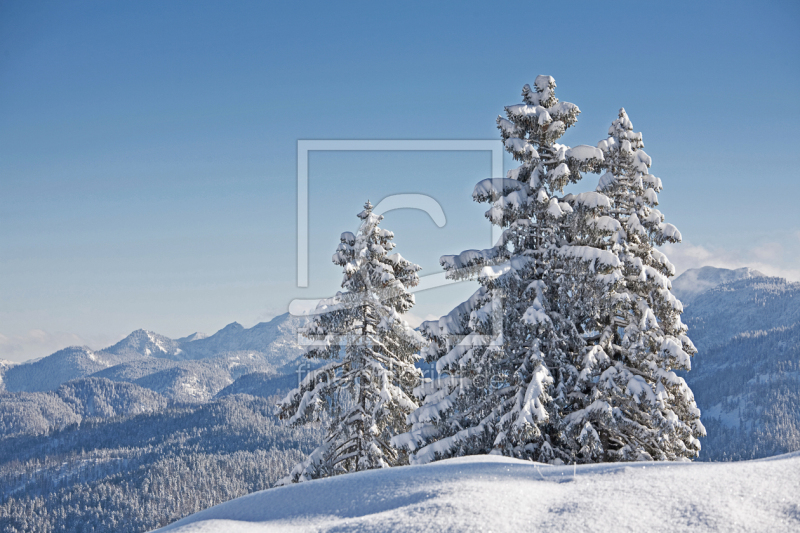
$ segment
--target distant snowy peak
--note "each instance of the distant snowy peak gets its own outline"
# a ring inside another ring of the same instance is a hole
[[[127,337],[118,343],[101,351],[116,355],[130,355],[137,354],[143,356],[149,356],[167,358],[172,358],[182,351],[180,347],[181,343],[169,338],[150,331],[140,329],[133,332]]]
[[[205,359],[232,352],[243,352],[250,351],[263,353],[268,356],[272,364],[279,366],[289,363],[297,359],[303,353],[303,349],[299,344],[297,338],[297,329],[305,322],[306,318],[296,317],[287,313],[278,316],[267,322],[262,322],[248,329],[235,321],[212,335],[205,338],[195,340],[190,343],[182,343],[183,352],[179,358],[186,359]]]
[[[232,322],[212,335],[197,333],[176,340],[145,330],[137,330],[115,345],[103,350],[103,352],[129,356],[135,354],[152,357],[171,359],[177,361],[207,359],[234,352],[258,352],[272,356],[275,364],[279,365],[294,360],[301,355],[302,349],[297,341],[297,329],[306,319],[286,314],[278,316],[268,322],[262,322],[248,329],[237,322]]]
[[[208,336],[206,333],[196,332],[188,336],[176,339],[176,342],[182,343],[186,343],[207,338]]]
[[[729,269],[707,266],[701,268],[688,270],[672,281],[672,292],[685,304],[690,304],[698,296],[722,284],[740,280],[766,276],[762,272],[749,268]]]
[[[18,365],[3,361],[0,365],[0,388],[12,392],[29,392],[54,390],[63,383],[95,374],[116,381],[132,381],[179,401],[198,401],[207,399],[242,375],[255,371],[271,371],[286,366],[293,373],[296,360],[304,353],[297,339],[297,329],[306,319],[285,314],[247,329],[235,321],[211,336],[198,333],[176,340],[142,329],[135,331],[114,345],[102,350],[94,351],[87,347],[70,347],[38,360]]]

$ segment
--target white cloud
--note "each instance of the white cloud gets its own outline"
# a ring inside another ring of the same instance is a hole
[[[7,336],[0,333],[0,359],[4,359],[19,362],[42,357],[69,346],[82,346],[88,344],[86,340],[72,333],[59,332],[51,333],[36,328],[23,335],[13,335]]]
[[[767,275],[781,277],[794,281],[800,281],[800,268],[796,267],[798,261],[787,261],[785,247],[778,243],[769,243],[746,250],[738,250],[722,248],[708,248],[684,242],[680,244],[666,244],[661,248],[675,266],[677,275],[688,269],[709,266],[732,269],[750,267]]]
[[[422,322],[430,320],[437,320],[441,317],[431,314],[427,314],[424,318],[414,314],[415,313],[408,312],[403,315],[403,317],[410,326],[416,329]]]

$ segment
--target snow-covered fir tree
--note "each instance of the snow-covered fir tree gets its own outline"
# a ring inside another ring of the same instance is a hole
[[[411,460],[422,463],[451,456],[493,453],[543,461],[566,460],[569,455],[561,450],[561,414],[569,402],[567,385],[571,376],[563,371],[575,353],[582,351],[584,339],[561,307],[574,304],[573,283],[568,283],[575,264],[590,265],[599,274],[615,269],[619,260],[610,252],[587,246],[572,246],[568,240],[571,206],[561,195],[565,185],[579,181],[582,172],[596,170],[604,159],[600,150],[589,146],[567,147],[556,142],[576,121],[580,111],[576,105],[558,100],[553,93],[556,85],[551,76],[537,76],[533,88],[525,84],[522,94],[524,103],[505,107],[506,117],[496,119],[506,149],[522,165],[508,172],[507,178],[482,180],[474,189],[473,200],[491,204],[486,216],[493,224],[505,228],[499,242],[488,250],[468,250],[456,256],[443,256],[440,262],[452,279],[475,278],[481,285],[471,298],[437,321],[424,322],[420,329],[431,344],[422,351],[427,361],[434,364],[438,376],[414,391],[423,403],[409,418],[413,430],[396,438],[395,443],[415,452]],[[596,203],[600,194],[592,193],[568,198],[574,203]]]
[[[597,145],[603,151],[605,172],[599,180],[597,201],[590,207],[573,201],[573,241],[614,253],[620,264],[619,277],[609,290],[591,292],[593,272],[588,272],[583,286],[588,295],[582,320],[573,315],[588,342],[586,348],[574,361],[572,372],[577,376],[568,395],[574,402],[564,422],[564,430],[570,459],[579,462],[646,460],[673,460],[697,456],[700,449],[699,437],[705,434],[692,393],[683,379],[675,374],[676,369],[689,370],[695,349],[680,318],[683,307],[672,293],[669,278],[675,274],[674,265],[655,247],[668,242],[681,242],[680,231],[666,222],[657,208],[661,179],[649,174],[651,159],[644,151],[641,133],[635,132],[623,108],[610,128],[608,137]]]
[[[306,354],[307,358],[329,360],[327,364],[312,372],[276,406],[276,415],[294,424],[317,421],[326,425],[326,439],[306,460],[295,467],[285,482],[297,482],[349,472],[407,464],[407,452],[392,445],[391,438],[408,430],[406,416],[418,406],[411,393],[422,375],[414,365],[425,340],[404,321],[402,314],[413,308],[414,296],[407,291],[418,283],[419,266],[390,251],[394,248],[393,233],[378,226],[383,217],[372,212],[372,205],[368,202],[360,214],[361,224],[358,233],[344,232],[332,262],[344,268],[343,291],[319,303],[314,316],[301,333],[310,340]]]

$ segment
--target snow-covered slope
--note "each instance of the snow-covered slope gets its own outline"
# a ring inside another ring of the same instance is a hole
[[[158,531],[182,533],[296,531],[666,531],[800,531],[800,453],[767,460],[724,464],[690,463],[632,463],[553,467],[503,457],[479,456],[447,460],[426,465],[362,472],[268,490],[245,496],[190,516]]]
[[[106,378],[113,381],[134,383],[163,395],[172,400],[191,403],[207,401],[224,388],[233,383],[237,378],[256,372],[272,376],[276,375],[275,368],[269,363],[266,355],[259,352],[235,352],[209,359],[180,361],[153,358],[117,365],[92,374],[92,377]]]
[[[727,342],[701,351],[695,359],[693,369],[686,378],[703,413],[703,422],[707,430],[707,437],[701,440],[703,447],[700,459],[713,461],[751,459],[800,450],[800,322],[792,326],[740,334]]]
[[[202,364],[177,365],[142,377],[133,382],[138,385],[157,392],[171,399],[188,403],[208,401],[219,391],[233,382],[229,374],[222,369]]]
[[[690,303],[699,295],[724,283],[757,277],[762,277],[765,275],[756,270],[748,268],[740,268],[734,270],[707,266],[701,268],[688,270],[672,281],[672,291],[685,305]]]

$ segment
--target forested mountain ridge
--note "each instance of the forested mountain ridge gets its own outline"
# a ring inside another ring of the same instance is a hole
[[[729,270],[706,267],[697,271],[688,271],[672,283],[681,288],[676,291],[682,298],[685,290],[691,297],[682,318],[689,327],[688,334],[700,352],[693,359],[691,372],[682,374],[695,395],[708,435],[703,439],[700,460],[738,460],[765,457],[800,449],[800,285],[781,278],[768,277],[749,269]],[[692,291],[691,282],[697,280],[704,286],[702,291]]]
[[[743,460],[770,456],[800,450],[800,322],[788,327],[780,327],[769,330],[743,333],[724,343],[700,352],[693,369],[686,378],[695,394],[696,401],[703,411],[703,420],[709,434],[703,441],[702,460]]]
[[[270,487],[310,450],[317,446],[321,437],[319,430],[313,427],[289,428],[276,423],[269,400],[246,395],[235,395],[200,404],[173,405],[157,412],[103,419],[96,417],[41,435],[22,435],[0,438],[0,532],[97,531],[146,531],[230,499]]]
[[[161,395],[136,385],[127,383],[117,383],[101,378],[81,378],[62,385],[54,391],[26,393],[0,393],[0,439],[25,435],[45,435],[74,424],[78,425],[86,419],[98,419],[131,416],[136,414],[160,411],[168,406],[168,400]]]
[[[137,354],[127,354],[121,355],[100,351],[96,352],[87,347],[69,347],[58,351],[51,355],[41,359],[16,365],[5,372],[3,376],[4,388],[10,392],[35,392],[53,390],[63,383],[75,379],[82,378],[109,367],[139,359],[145,357]]]
[[[319,430],[313,427],[295,429],[279,426],[272,415],[273,396],[295,386],[298,378],[292,363],[301,353],[295,330],[301,319],[284,314],[270,322],[247,329],[233,323],[210,338],[198,333],[176,340],[140,329],[114,345],[96,352],[86,347],[67,348],[30,364],[0,364],[0,377],[7,377],[8,390],[0,395],[0,531],[82,531],[87,528],[106,531],[145,531],[220,502],[271,486],[320,442]]]
[[[696,296],[686,308],[682,318],[689,327],[689,334],[696,346],[701,350],[724,343],[741,333],[757,331],[765,331],[780,327],[790,326],[800,322],[800,283],[788,281],[782,278],[759,276],[722,283]]]

